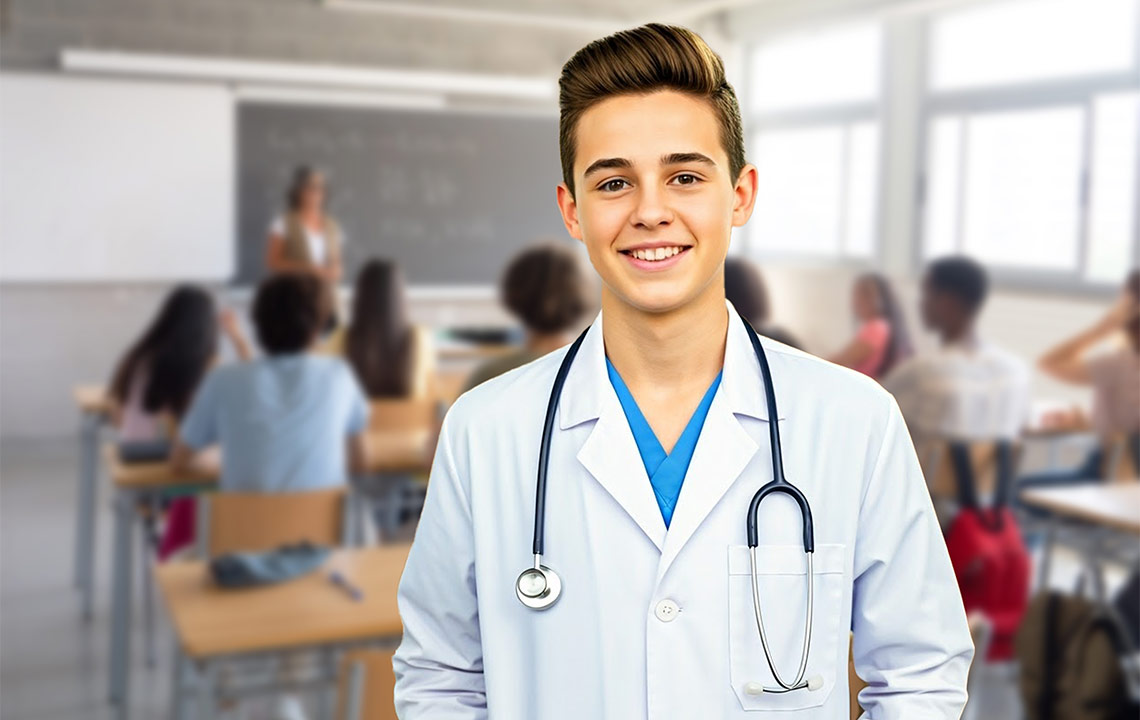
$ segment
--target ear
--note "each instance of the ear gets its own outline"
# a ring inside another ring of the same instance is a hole
[[[732,223],[734,227],[742,226],[750,219],[756,201],[758,178],[758,171],[754,165],[748,164],[741,171],[734,188],[734,201]]]
[[[580,241],[582,237],[576,201],[572,192],[565,183],[560,183],[557,188],[557,202],[565,226],[570,236]]]

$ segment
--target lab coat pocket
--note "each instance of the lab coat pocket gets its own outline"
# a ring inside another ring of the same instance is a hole
[[[823,681],[817,689],[801,689],[781,694],[760,692],[760,688],[779,688],[765,655],[755,617],[750,569],[750,552],[747,546],[728,546],[728,566],[730,681],[743,709],[747,711],[788,711],[819,707],[826,702],[837,682],[839,661],[838,638],[842,638],[845,651],[848,634],[839,627],[843,613],[845,545],[817,545],[814,554],[814,607],[810,650],[804,680]],[[760,545],[757,549],[757,578],[762,615],[774,664],[784,682],[793,682],[800,663],[807,612],[807,559],[801,546]]]

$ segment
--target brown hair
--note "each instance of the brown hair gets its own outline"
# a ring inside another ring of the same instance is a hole
[[[735,92],[726,79],[722,60],[699,35],[685,28],[654,23],[619,32],[591,43],[580,50],[563,66],[560,78],[560,153],[564,182],[574,194],[573,164],[575,159],[576,127],[583,113],[597,103],[612,96],[649,93],[659,90],[669,89],[707,100],[715,112],[721,128],[721,141],[729,160],[731,179],[735,181],[746,163],[741,116]]]
[[[560,333],[572,328],[589,308],[588,288],[576,253],[567,246],[550,243],[532,247],[523,251],[513,259],[503,276],[501,286],[502,303],[531,331],[545,334]]]
[[[346,356],[367,394],[372,398],[407,397],[411,392],[415,358],[414,329],[408,315],[403,275],[396,263],[388,259],[372,258],[364,265],[358,274],[354,291],[352,320],[346,335]]]

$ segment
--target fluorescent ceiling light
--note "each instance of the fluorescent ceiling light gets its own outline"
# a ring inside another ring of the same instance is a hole
[[[221,81],[278,84],[292,86],[309,86],[466,94],[548,100],[556,95],[556,85],[553,79],[530,77],[374,68],[156,54],[113,52],[65,48],[61,53],[61,64],[64,71]]]
[[[235,97],[240,101],[274,104],[307,105],[357,107],[386,107],[428,109],[438,109],[446,106],[446,98],[438,94],[423,94],[380,92],[298,87],[255,85],[242,84],[235,88]]]
[[[462,22],[531,27],[546,27],[557,30],[580,30],[586,32],[607,34],[623,28],[639,24],[635,20],[615,17],[605,18],[523,12],[453,6],[425,5],[410,3],[373,0],[324,0],[323,4],[327,9]]]

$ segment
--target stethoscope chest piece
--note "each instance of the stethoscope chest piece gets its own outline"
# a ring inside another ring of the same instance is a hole
[[[529,567],[520,574],[516,582],[516,593],[519,600],[527,607],[537,610],[545,610],[552,606],[559,599],[562,587],[560,578],[553,570],[544,565],[539,564],[534,567]]]

